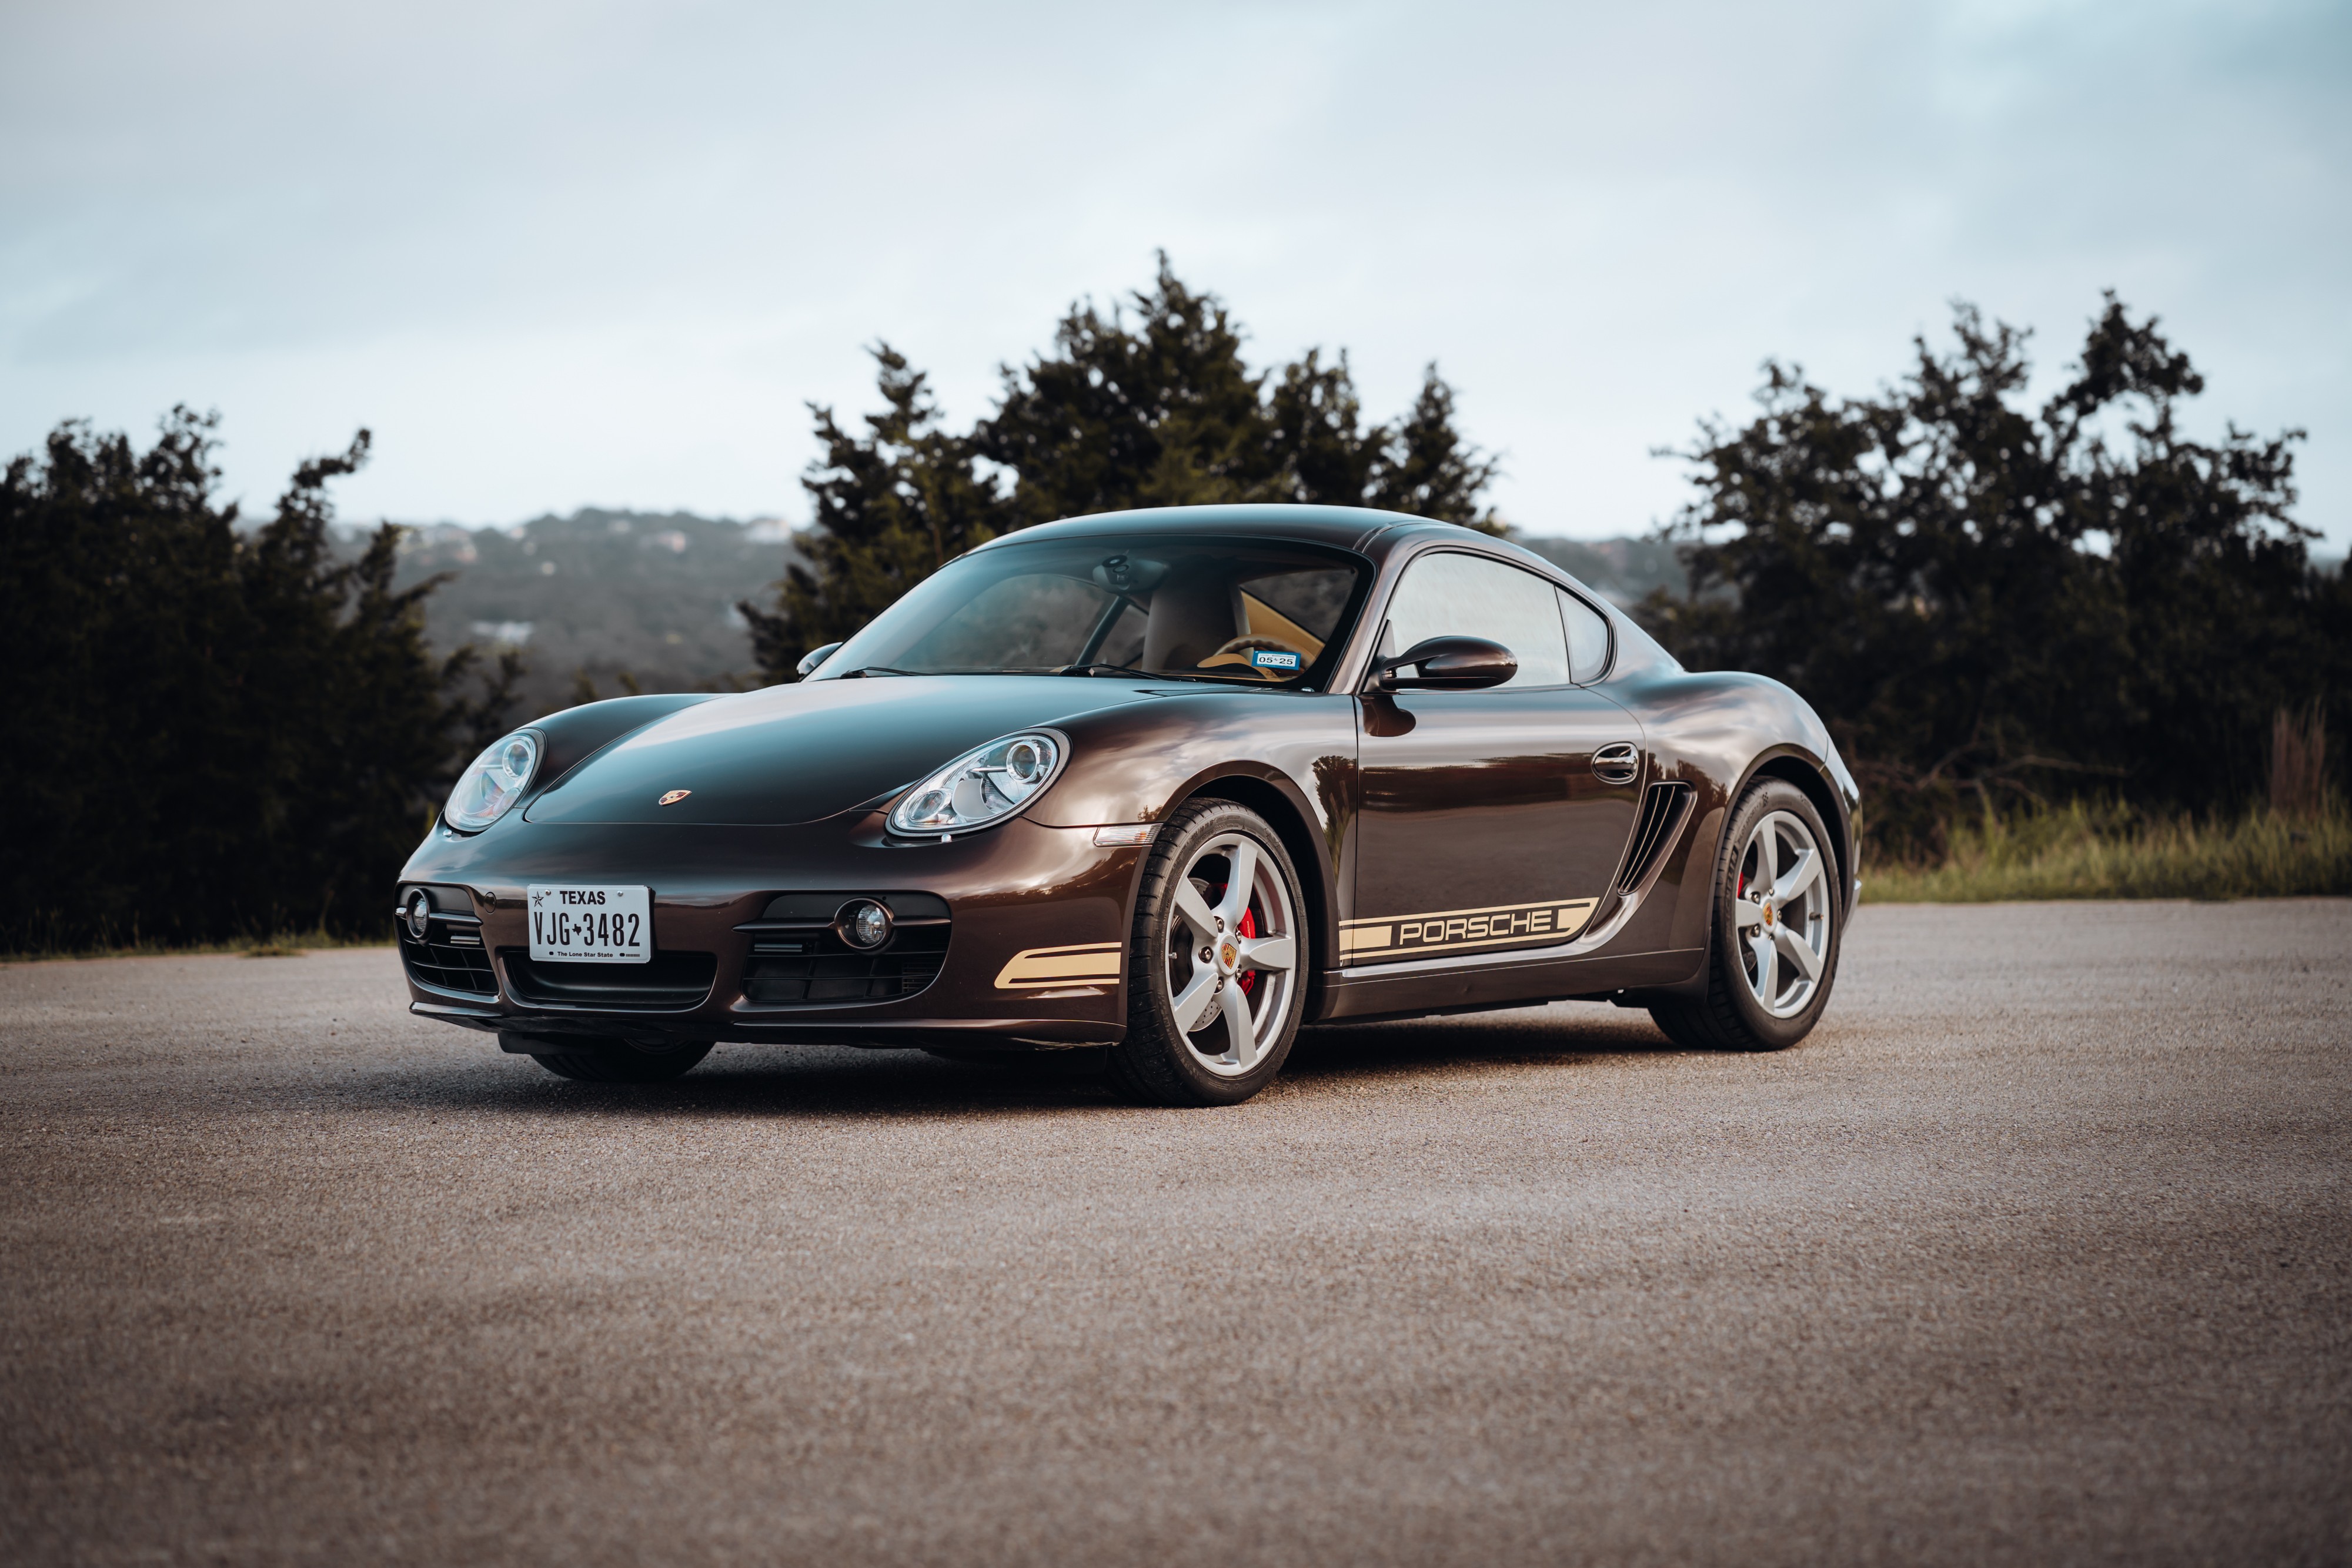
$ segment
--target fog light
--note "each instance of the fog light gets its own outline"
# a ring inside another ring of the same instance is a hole
[[[854,947],[866,950],[877,948],[888,940],[894,925],[888,909],[872,900],[860,900],[845,906],[836,916],[835,929],[845,942]]]
[[[422,888],[412,893],[405,904],[404,918],[411,935],[420,942],[425,939],[433,909],[429,894]]]

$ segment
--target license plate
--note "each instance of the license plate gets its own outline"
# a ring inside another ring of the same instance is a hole
[[[565,884],[530,884],[527,887],[530,924],[530,957],[534,961],[611,963],[648,963],[653,948],[649,888],[643,886],[593,886]]]

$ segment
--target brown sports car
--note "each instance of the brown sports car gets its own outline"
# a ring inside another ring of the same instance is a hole
[[[812,653],[800,682],[733,695],[648,695],[588,704],[525,726],[478,758],[401,875],[398,932],[415,1013],[484,1030],[565,1077],[645,1082],[686,1072],[719,1041],[827,1042],[977,1051],[1105,1046],[1113,1080],[1136,1097],[1171,1104],[1234,1103],[1277,1073],[1300,1025],[1582,1000],[1645,1008],[1677,1042],[1717,1049],[1780,1049],[1804,1037],[1826,1005],[1855,887],[1857,789],[1817,716],[1788,687],[1749,674],[1690,674],[1609,604],[1530,552],[1457,527],[1376,511],[1220,506],[1088,517],[1020,531],[956,559],[845,643]]]

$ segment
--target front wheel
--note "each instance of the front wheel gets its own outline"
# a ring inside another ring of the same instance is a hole
[[[1791,783],[1766,779],[1743,794],[1727,824],[1710,894],[1714,905],[1706,995],[1652,1006],[1653,1018],[1670,1039],[1687,1048],[1771,1051],[1794,1045],[1809,1033],[1826,1007],[1840,951],[1843,884],[1827,830],[1811,800]]]
[[[583,1039],[564,1041],[535,1037],[527,1039],[501,1034],[502,1045],[520,1046],[543,1069],[560,1077],[578,1081],[620,1083],[652,1083],[677,1079],[699,1063],[712,1049],[711,1042],[698,1042],[658,1050],[643,1048],[619,1039]]]
[[[1276,834],[1258,814],[1234,803],[1207,800],[1178,809],[1160,831],[1143,872],[1129,952],[1129,1025],[1125,1040],[1108,1052],[1110,1079],[1134,1099],[1163,1105],[1227,1105],[1249,1099],[1274,1079],[1294,1041],[1305,1002],[1303,969],[1310,956],[1297,875]]]

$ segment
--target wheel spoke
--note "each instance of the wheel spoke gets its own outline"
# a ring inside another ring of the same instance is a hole
[[[1190,1061],[1200,1070],[1228,1081],[1260,1071],[1268,1060],[1265,1034],[1277,1037],[1295,1014],[1300,967],[1307,962],[1286,874],[1265,875],[1280,860],[1280,852],[1250,833],[1230,830],[1194,843],[1183,873],[1175,883],[1162,938],[1170,1005]]]
[[[1237,838],[1228,853],[1229,868],[1226,889],[1214,912],[1225,920],[1228,929],[1237,929],[1243,915],[1248,907],[1254,884],[1256,863],[1256,847],[1247,838]]]
[[[1756,965],[1755,988],[1759,998],[1769,1008],[1776,998],[1775,946],[1771,936],[1759,933],[1748,940]]]
[[[1783,925],[1776,931],[1776,945],[1797,967],[1807,980],[1817,980],[1821,973],[1821,961],[1809,944],[1790,926]]]
[[[1237,984],[1229,984],[1223,994],[1222,1011],[1229,1037],[1228,1052],[1245,1069],[1255,1064],[1257,1054],[1255,1020],[1249,1011],[1247,998]]]
[[[1199,891],[1187,877],[1177,881],[1175,901],[1177,912],[1202,943],[1214,943],[1219,936],[1213,913]]]
[[[1778,875],[1778,835],[1769,819],[1759,830],[1755,840],[1758,856],[1757,873],[1753,882],[1769,887],[1776,882]]]
[[[1787,906],[1821,877],[1821,858],[1817,852],[1809,848],[1800,852],[1796,863],[1773,884],[1771,895],[1776,905]]]
[[[1733,907],[1735,927],[1742,929],[1761,926],[1763,916],[1760,905],[1746,898],[1736,898]]]
[[[1207,1026],[1217,1007],[1217,976],[1213,967],[1196,963],[1192,978],[1171,1002],[1171,1009],[1180,1027],[1189,1035]]]
[[[1276,935],[1253,940],[1244,940],[1241,945],[1241,955],[1235,968],[1241,970],[1287,970],[1293,967],[1296,960],[1296,941],[1287,935]]]

